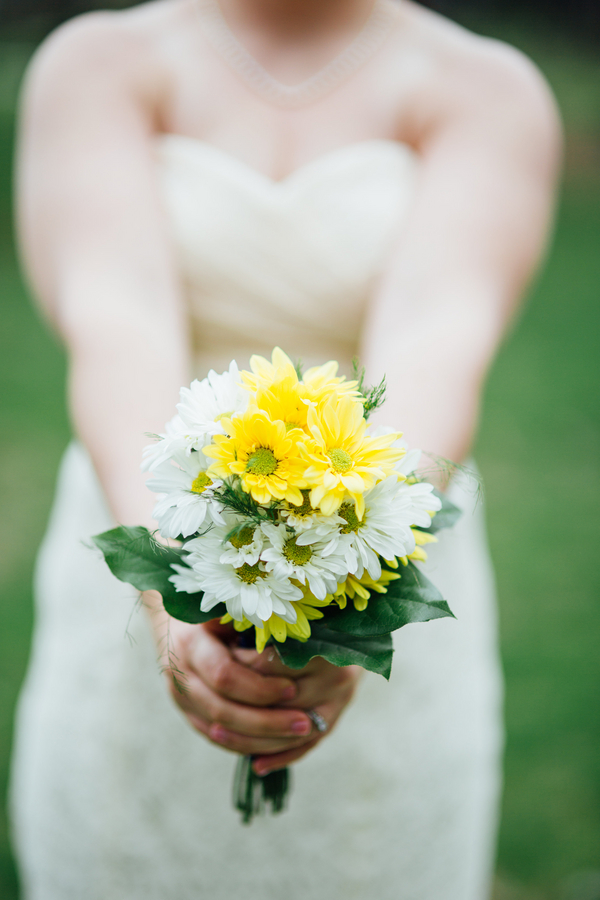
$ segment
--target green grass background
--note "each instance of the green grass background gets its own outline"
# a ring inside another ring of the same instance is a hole
[[[506,782],[498,861],[497,900],[600,900],[600,609],[598,585],[599,500],[600,150],[600,55],[531,26],[473,22],[477,29],[507,38],[530,53],[551,81],[563,110],[567,132],[566,176],[554,243],[545,268],[494,365],[486,389],[477,455],[485,479],[490,537],[500,592],[502,646],[507,686],[506,717],[507,725]],[[31,305],[18,272],[11,236],[10,210],[12,138],[17,87],[32,44],[0,44],[0,499],[0,788],[6,785],[14,703],[26,664],[32,619],[30,574],[51,501],[56,467],[70,433],[64,402],[65,357]],[[16,900],[19,891],[9,849],[6,816],[0,815],[0,898]]]

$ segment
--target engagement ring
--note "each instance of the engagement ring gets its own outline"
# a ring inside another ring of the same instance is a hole
[[[328,729],[328,725],[324,718],[320,714],[314,710],[308,710],[307,714],[314,724],[317,729],[320,733],[325,733]]]

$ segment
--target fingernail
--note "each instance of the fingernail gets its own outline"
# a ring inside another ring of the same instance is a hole
[[[257,775],[263,777],[267,775],[271,770],[268,766],[259,765],[255,765],[254,770]]]
[[[303,735],[307,735],[311,730],[312,726],[311,722],[305,719],[294,721],[291,726],[291,731],[296,734]]]
[[[226,738],[227,734],[226,730],[220,726],[216,725],[210,727],[210,736],[212,740],[219,742],[224,742]]]
[[[295,685],[291,685],[285,689],[282,694],[282,699],[286,700],[290,700],[294,699],[297,693],[297,689]]]

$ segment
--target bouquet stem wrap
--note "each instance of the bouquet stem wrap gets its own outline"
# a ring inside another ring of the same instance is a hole
[[[233,800],[235,809],[240,811],[243,824],[250,824],[255,815],[264,814],[269,806],[272,813],[279,813],[285,809],[289,790],[291,785],[291,777],[289,768],[285,767],[262,776],[257,775],[252,767],[253,756],[248,755],[238,757],[234,778]]]

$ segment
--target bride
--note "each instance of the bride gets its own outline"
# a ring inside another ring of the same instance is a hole
[[[431,551],[429,569],[458,617],[397,632],[392,683],[317,659],[301,672],[288,671],[264,654],[235,650],[218,629],[167,621],[158,597],[149,594],[136,612],[130,589],[114,579],[90,546],[89,537],[119,522],[152,526],[152,498],[139,471],[145,432],[162,432],[184,383],[278,346],[308,365],[336,358],[347,375],[357,353],[374,383],[387,374],[386,422],[403,430],[409,444],[457,461],[466,458],[475,432],[482,380],[507,322],[541,254],[550,218],[559,147],[557,114],[544,82],[529,61],[505,45],[479,37],[407,0],[155,0],[126,11],[83,15],[50,36],[34,59],[25,86],[19,158],[19,221],[24,261],[35,295],[69,348],[69,401],[76,438],[63,459],[54,509],[36,572],[37,622],[30,667],[19,708],[12,780],[14,839],[27,900],[233,900],[305,900],[485,900],[489,893],[499,789],[500,695],[492,582],[480,509],[463,479],[454,480],[448,489],[465,514]],[[234,759],[222,750],[253,754],[259,774],[299,760],[290,811],[243,828],[230,807],[228,791]],[[328,732],[316,732],[307,709],[321,714]],[[187,681],[183,694],[172,687],[174,666]]]

